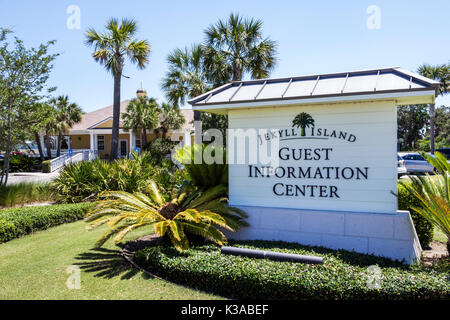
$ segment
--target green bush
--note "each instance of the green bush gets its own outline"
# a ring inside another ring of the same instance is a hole
[[[174,148],[178,142],[175,142],[165,138],[158,138],[148,143],[144,146],[144,150],[148,152],[150,156],[151,160],[154,165],[161,165],[164,160],[169,156]]]
[[[338,251],[321,248],[307,247],[289,243],[262,241],[232,243],[235,246],[299,254],[324,256],[324,264],[315,265],[287,262],[281,262],[221,254],[219,248],[213,245],[196,245],[182,254],[177,253],[175,249],[165,246],[146,248],[135,253],[134,260],[142,267],[157,275],[179,284],[233,298],[244,299],[437,299],[450,299],[449,270],[440,271],[436,268],[415,266],[408,267],[387,259],[342,250]],[[382,269],[381,289],[368,287],[368,266],[376,264]]]
[[[433,238],[433,227],[431,223],[421,215],[411,208],[414,207],[421,207],[421,202],[416,198],[409,193],[407,191],[403,186],[399,184],[398,187],[398,210],[407,210],[409,211],[415,227],[420,243],[423,248],[428,247]]]
[[[46,160],[42,162],[42,172],[45,173],[50,173],[50,160]]]
[[[28,172],[32,171],[37,168],[38,164],[38,160],[37,159],[33,157],[29,157],[26,155],[22,153],[18,152],[13,152],[10,157],[9,166],[9,172]],[[2,168],[4,163],[5,162],[2,162]]]
[[[222,184],[228,185],[228,170],[226,149],[222,148],[218,148],[211,146],[194,144],[194,145],[177,149],[174,155],[174,159],[181,163],[187,171],[189,177],[196,186],[203,187],[211,187]],[[201,153],[203,161],[200,163],[196,163],[196,153]],[[206,157],[210,157],[210,159],[204,158]]]
[[[90,162],[86,161],[68,165],[62,170],[60,174],[54,181],[54,185],[57,192],[57,201],[65,203],[75,203],[90,200],[94,201],[97,200],[97,195],[104,191],[144,192],[148,187],[150,180],[154,180],[162,187],[163,191],[170,191],[176,183],[181,183],[183,176],[172,165],[164,166],[152,166],[149,153],[144,152],[139,155],[135,154],[133,159],[118,159],[112,162],[96,159]]]
[[[93,203],[80,203],[78,204],[70,204],[46,206],[23,207],[0,210],[0,243],[8,241],[21,236],[26,235],[39,230],[44,230],[54,226],[79,220],[83,218]]]
[[[13,206],[36,202],[51,201],[55,199],[55,192],[54,194],[52,183],[48,182],[25,182],[4,186],[0,186],[0,207],[11,207]]]

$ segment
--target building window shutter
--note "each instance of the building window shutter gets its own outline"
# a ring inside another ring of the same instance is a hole
[[[99,136],[101,135],[97,136],[97,145],[98,151],[104,151],[105,149],[105,140],[104,136]]]

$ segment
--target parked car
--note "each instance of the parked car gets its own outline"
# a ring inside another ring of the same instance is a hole
[[[427,162],[427,160],[417,153],[399,153],[398,155],[404,160],[404,164],[406,169],[406,174],[423,173],[433,173],[435,169],[431,164]]]
[[[397,157],[397,170],[398,178],[399,178],[404,175],[408,173],[407,172],[405,165],[405,160],[403,160],[398,154]]]

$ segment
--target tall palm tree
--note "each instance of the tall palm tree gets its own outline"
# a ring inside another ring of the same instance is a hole
[[[306,127],[314,126],[315,122],[313,118],[308,114],[304,112],[302,112],[295,117],[293,121],[293,126],[300,127],[301,127],[301,136],[305,136],[306,135],[305,131]]]
[[[447,94],[450,90],[450,64],[435,65],[423,64],[418,68],[418,72],[423,76],[440,82],[439,95]],[[434,154],[435,148],[435,104],[430,104],[429,112],[430,116],[430,150],[432,154]]]
[[[160,116],[161,120],[160,124],[160,128],[162,132],[162,138],[166,138],[167,132],[171,129],[180,129],[183,125],[185,123],[185,119],[179,108],[171,105],[167,103],[162,103],[160,107]]]
[[[187,98],[192,98],[200,95],[208,90],[208,80],[203,61],[204,53],[203,45],[195,44],[190,48],[176,49],[168,55],[167,60],[169,65],[169,69],[162,81],[161,87],[166,93],[167,99],[172,105],[177,106],[184,104]],[[200,111],[194,111],[194,120],[199,121],[200,119]]]
[[[75,103],[70,103],[67,95],[61,95],[56,98],[52,98],[51,102],[54,106],[56,110],[56,117],[55,128],[58,134],[57,147],[57,157],[59,157],[61,153],[61,148],[63,135],[75,124],[80,122],[82,117],[82,111],[80,107]]]
[[[112,73],[114,80],[113,120],[110,159],[117,159],[118,153],[120,110],[120,95],[121,79],[124,68],[126,57],[132,62],[137,64],[138,68],[143,69],[148,62],[148,57],[150,53],[150,45],[147,40],[138,40],[134,38],[137,31],[137,25],[134,20],[126,19],[122,19],[120,25],[117,19],[113,18],[106,23],[106,33],[99,33],[91,27],[86,31],[86,44],[90,46],[94,46],[94,52],[92,55],[94,59],[105,67],[107,71]]]
[[[139,134],[141,143],[141,147],[145,146],[147,142],[146,135],[147,137],[147,129],[152,129],[157,127],[159,123],[159,107],[155,99],[144,96],[140,96],[131,100],[127,107],[126,113],[122,114],[123,126],[125,130],[132,130],[135,134]]]
[[[205,62],[210,74],[213,79],[221,81],[223,83],[230,80],[235,81],[240,81],[245,73],[249,73],[252,79],[256,79],[267,78],[274,67],[276,63],[276,42],[262,36],[262,20],[244,19],[237,14],[231,14],[227,21],[220,20],[214,25],[205,30],[206,39],[205,44]]]

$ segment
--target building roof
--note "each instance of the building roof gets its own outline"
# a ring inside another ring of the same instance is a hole
[[[234,81],[212,90],[188,101],[195,110],[202,110],[206,106],[225,105],[251,103],[257,102],[284,101],[304,99],[310,102],[320,98],[333,97],[341,100],[345,97],[360,95],[374,95],[390,93],[418,92],[423,91],[436,91],[440,83],[422,76],[397,67],[337,73],[304,76],[274,79],[268,79],[244,81]]]
[[[71,131],[81,131],[93,129],[98,125],[108,120],[112,119],[113,113],[113,105],[111,105],[106,107],[89,112],[82,115],[82,119],[80,123],[75,124],[71,129]],[[184,129],[192,129],[193,127],[191,123],[193,119],[193,111],[190,109],[181,109],[182,114],[184,115],[185,119]],[[125,100],[120,103],[121,114],[126,112],[126,109],[130,101],[131,100]]]

